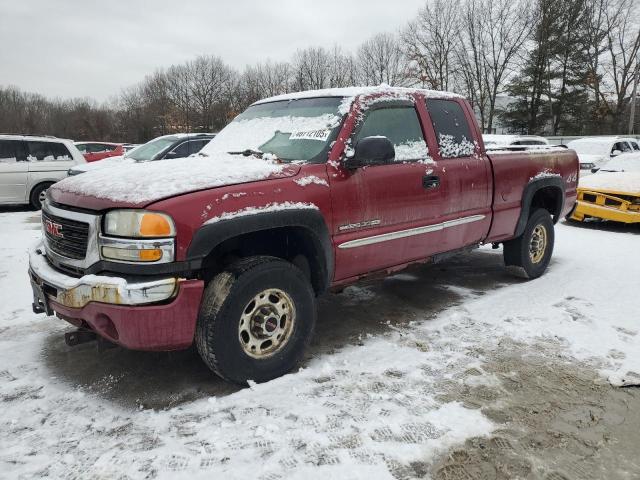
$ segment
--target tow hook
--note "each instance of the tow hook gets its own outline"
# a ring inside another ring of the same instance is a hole
[[[103,353],[103,352],[117,347],[117,345],[99,336],[95,333],[86,329],[78,329],[77,331],[65,333],[65,343],[71,347],[95,341],[97,344],[98,353]]]
[[[79,329],[73,332],[65,333],[65,343],[69,346],[73,347],[82,344],[91,342],[97,340],[97,336],[95,333],[85,329]]]

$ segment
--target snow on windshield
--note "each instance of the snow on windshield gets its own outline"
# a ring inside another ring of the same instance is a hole
[[[605,163],[602,167],[602,171],[613,171],[636,172],[640,173],[640,154],[623,154]]]
[[[276,155],[279,159],[287,161],[308,161],[322,153],[325,149],[329,140],[341,123],[341,116],[337,115],[341,98],[318,98],[293,101],[285,101],[254,105],[238,117],[218,134],[201,152],[206,155],[217,153],[242,152],[248,150],[260,151]]]
[[[567,148],[575,150],[578,154],[585,155],[609,155],[611,147],[610,143],[606,142],[598,141],[590,141],[578,140],[576,141],[572,141],[567,144]]]

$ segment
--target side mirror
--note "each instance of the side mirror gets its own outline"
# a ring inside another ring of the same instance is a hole
[[[165,154],[164,158],[167,159],[171,159],[178,158],[178,153],[174,151],[171,151],[166,154]]]
[[[611,157],[615,157],[621,155],[623,151],[615,149],[617,150],[613,150],[611,154]]]
[[[395,158],[395,150],[394,146],[388,138],[384,137],[367,137],[358,141],[352,156],[345,159],[343,164],[346,168],[351,170],[367,166],[372,166],[389,164],[393,162]]]

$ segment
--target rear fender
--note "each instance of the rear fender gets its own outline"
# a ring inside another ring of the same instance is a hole
[[[544,189],[548,189],[554,192],[554,198],[552,207],[553,211],[549,212],[553,215],[554,224],[559,221],[564,204],[565,194],[565,189],[562,177],[558,176],[552,176],[531,180],[526,186],[523,192],[521,207],[521,212],[517,223],[514,237],[517,238],[523,234],[532,210],[533,200],[537,193]]]

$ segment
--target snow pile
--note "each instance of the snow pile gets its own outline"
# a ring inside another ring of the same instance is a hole
[[[467,139],[463,136],[460,142],[457,142],[454,136],[440,133],[439,136],[439,142],[440,154],[442,158],[454,158],[470,156],[475,152],[475,144]]]
[[[306,209],[310,209],[319,210],[316,205],[310,203],[296,202],[284,202],[280,203],[273,203],[260,207],[249,207],[233,212],[225,212],[218,216],[211,218],[204,223],[209,224],[216,223],[220,221],[227,220],[234,218],[252,215],[263,213],[287,210]]]
[[[231,155],[218,153],[209,157],[202,157],[166,160],[129,164],[116,168],[109,168],[85,173],[65,179],[57,183],[53,188],[60,191],[137,204],[141,204],[168,197],[197,190],[262,180],[277,174],[284,174],[284,166],[251,156]]]
[[[603,172],[597,174],[588,176],[580,179],[579,184],[579,188],[590,190],[609,192],[621,192],[631,194],[640,195],[640,172]]]
[[[327,181],[319,177],[312,175],[304,177],[294,180],[295,183],[303,187],[312,184],[314,184],[322,186],[329,187]]]

